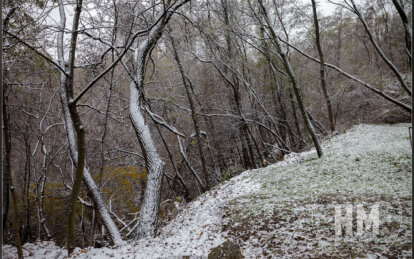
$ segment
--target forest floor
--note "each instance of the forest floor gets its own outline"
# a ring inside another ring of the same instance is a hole
[[[238,243],[245,258],[333,258],[387,258],[392,257],[411,258],[411,223],[412,205],[411,149],[408,129],[409,123],[395,125],[358,125],[343,134],[333,136],[323,144],[324,156],[318,160],[315,150],[297,154],[287,155],[283,161],[264,168],[246,171],[224,183],[217,186],[194,201],[181,207],[176,217],[163,227],[157,237],[144,240],[129,242],[122,247],[76,249],[72,258],[159,258],[206,257],[211,249],[228,240]],[[24,253],[27,258],[65,258],[66,251],[58,247],[52,242],[38,242],[24,245]],[[379,217],[379,233],[375,234],[370,230],[357,234],[357,205],[362,205],[368,217],[376,214],[374,207],[378,205]],[[341,216],[344,217],[346,205],[353,207],[353,234],[347,236],[343,225],[341,235],[335,235],[335,206],[341,205]],[[3,245],[3,258],[16,258],[16,250],[13,246]]]

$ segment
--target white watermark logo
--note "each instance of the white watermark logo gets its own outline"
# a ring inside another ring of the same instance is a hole
[[[372,207],[368,217],[362,204],[357,204],[356,209],[357,227],[357,231],[356,235],[362,235],[364,232],[364,225],[365,227],[365,231],[372,229],[372,233],[375,235],[379,235],[379,204],[375,203]],[[345,214],[346,215],[342,216],[342,205],[335,205],[335,234],[342,237],[342,225],[345,225],[346,235],[351,237],[353,234],[353,208],[352,204],[347,204],[345,207]]]

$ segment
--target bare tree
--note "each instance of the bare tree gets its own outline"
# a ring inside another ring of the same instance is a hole
[[[173,53],[179,69],[182,78],[183,86],[184,84],[186,94],[190,105],[192,120],[194,125],[195,135],[197,142],[198,149],[202,166],[202,170],[204,178],[206,191],[210,188],[209,183],[208,170],[207,172],[206,162],[203,150],[203,142],[201,136],[199,124],[196,113],[195,101],[191,93],[190,87],[191,81],[188,80],[179,56],[177,51],[176,46],[174,39],[170,33],[168,33],[171,42]]]
[[[411,106],[406,104],[399,100],[376,88],[370,84],[352,75],[333,65],[325,62],[325,66],[329,67],[335,70],[346,77],[356,82],[357,82],[371,91],[377,94],[385,99],[390,102],[400,107],[409,112],[411,112]],[[317,59],[312,57],[293,45],[292,44],[282,40],[285,43],[290,46],[301,54],[310,59],[316,62],[320,63],[321,62]]]
[[[272,26],[268,17],[266,9],[261,1],[259,1],[261,12],[265,21],[271,37],[276,48],[282,59],[284,67],[287,72],[292,83],[293,89],[305,124],[307,128],[319,157],[323,155],[322,149],[321,147],[313,126],[306,111],[306,109],[303,103],[303,97],[298,83],[285,52],[283,50],[278,37],[275,32]]]
[[[6,176],[7,181],[6,190],[10,190],[13,212],[13,224],[15,243],[17,250],[18,257],[19,259],[23,258],[22,244],[19,231],[20,229],[20,222],[19,213],[17,205],[17,200],[15,186],[13,182],[11,167],[11,138],[9,128],[9,120],[8,105],[6,93],[6,80],[3,79],[6,77],[6,69],[2,63],[0,74],[1,72],[2,86],[1,92],[2,112],[2,121],[1,121],[3,130],[2,131],[1,140],[2,145],[1,147],[5,152],[4,151],[5,158],[1,160],[4,164],[2,170],[5,170],[5,175],[2,171],[2,177]],[[13,1],[11,6],[5,18],[2,22],[2,30],[6,29],[7,30],[11,16],[14,14],[18,6]],[[4,37],[2,32],[2,40],[1,38],[2,49],[5,45],[9,45],[5,37]],[[3,214],[3,225],[5,220],[5,215],[7,218],[7,214]],[[8,193],[5,197],[9,198]],[[3,140],[5,148],[3,149]],[[4,195],[4,192],[1,194]]]
[[[9,129],[9,116],[7,112],[8,108],[7,106],[7,102],[5,97],[5,93],[3,92],[3,131],[5,143],[5,164],[7,179],[7,184],[9,188],[11,194],[11,198],[13,211],[13,222],[14,236],[17,249],[18,253],[18,257],[19,259],[23,258],[22,246],[19,232],[20,228],[20,220],[19,213],[17,205],[17,201],[15,185],[13,183],[11,168],[11,141]],[[3,91],[5,88],[3,83]]]
[[[320,62],[320,72],[321,86],[328,112],[328,118],[331,132],[332,131],[336,130],[335,129],[332,110],[331,101],[328,93],[326,79],[325,71],[324,58],[320,40],[320,33],[319,24],[315,0],[311,0],[312,2],[313,16],[314,20],[315,32],[315,41],[319,56]]]
[[[145,66],[146,59],[149,53],[161,36],[164,29],[174,12],[189,0],[179,1],[174,1],[170,0],[165,2],[156,19],[156,25],[151,28],[147,37],[141,42],[135,44],[134,64],[136,65],[134,77],[130,85],[129,109],[131,121],[140,143],[144,156],[148,173],[146,191],[145,189],[144,198],[139,217],[137,238],[140,238],[155,235],[157,222],[157,216],[159,207],[161,186],[162,175],[164,163],[161,158],[158,152],[150,132],[149,126],[146,123],[141,110],[141,105],[143,97],[143,90]]]
[[[406,47],[406,51],[409,58],[410,66],[411,64],[411,54],[412,56],[411,49],[412,33],[412,29],[408,18],[406,13],[403,7],[399,1],[400,0],[392,0],[392,1],[394,5],[397,10],[403,24],[405,32]]]
[[[360,11],[354,1],[355,0],[350,0],[352,6],[348,4],[349,8],[348,9],[355,13],[363,25],[366,32],[372,44],[376,50],[383,60],[392,71],[400,83],[401,87],[407,92],[407,94],[411,96],[411,90],[409,89],[397,67],[388,59],[374,38],[368,25],[364,18],[363,14]]]

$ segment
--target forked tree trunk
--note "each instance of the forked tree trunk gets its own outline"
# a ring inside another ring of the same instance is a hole
[[[159,155],[152,138],[149,128],[144,119],[140,106],[140,97],[142,93],[133,82],[130,85],[130,98],[129,111],[132,124],[137,134],[144,155],[148,173],[147,176],[147,185],[144,194],[144,198],[140,213],[138,228],[138,233],[137,237],[140,238],[150,236],[154,236],[156,231],[157,217],[159,206],[162,176],[162,172],[164,164]],[[143,77],[141,73],[141,82],[143,81]],[[137,66],[143,66],[143,62],[141,64]]]
[[[162,29],[165,27],[166,13],[163,13],[164,16],[157,26],[151,30],[147,39],[136,47],[134,59],[136,66],[136,74],[134,79],[130,84],[129,112],[130,118],[140,144],[145,160],[147,171],[148,170],[146,187],[144,193],[144,197],[141,208],[137,231],[137,239],[150,236],[155,236],[158,216],[163,167],[164,163],[159,154],[152,138],[148,124],[147,124],[141,111],[142,89],[144,83],[145,61],[147,55],[151,48],[155,45],[161,34]]]
[[[152,29],[149,34],[147,39],[140,44],[137,44],[135,52],[134,61],[136,65],[136,73],[135,78],[130,84],[129,112],[131,121],[134,128],[144,156],[148,173],[147,176],[147,185],[144,194],[144,199],[141,207],[139,221],[138,220],[137,239],[155,235],[158,216],[160,197],[162,174],[164,163],[159,154],[152,138],[148,124],[146,124],[144,117],[141,111],[142,89],[144,82],[145,60],[147,55],[151,48],[155,45],[161,34],[162,29],[164,28],[167,14],[163,13],[163,17],[159,24]]]
[[[130,84],[129,112],[131,121],[139,141],[145,160],[148,173],[147,176],[147,185],[144,194],[144,199],[141,208],[137,231],[137,239],[155,235],[157,223],[160,198],[161,184],[164,164],[158,152],[151,135],[149,127],[145,120],[141,110],[142,91],[144,84],[145,61],[148,54],[155,45],[162,34],[162,32],[175,10],[190,0],[185,0],[180,2],[174,2],[171,7],[171,1],[167,1],[164,6],[172,11],[162,10],[156,19],[158,22],[149,32],[145,39],[140,44],[136,44],[135,49],[134,62],[136,66],[135,77]]]
[[[115,224],[111,218],[103,201],[98,188],[92,177],[87,169],[84,165],[85,153],[85,143],[82,129],[80,119],[75,107],[69,107],[69,101],[73,94],[74,58],[76,46],[76,37],[72,36],[70,55],[69,69],[68,76],[61,72],[60,93],[62,107],[66,131],[68,139],[71,158],[75,165],[77,174],[82,175],[82,179],[89,193],[91,194],[93,203],[103,224],[107,231],[110,239],[115,246],[123,243],[121,236]],[[65,24],[65,13],[62,1],[59,1],[59,6],[61,18],[60,30],[58,37],[58,57],[61,68],[65,68],[63,39]],[[80,181],[75,180],[74,189]],[[77,200],[77,195],[71,195]],[[75,15],[73,19],[77,19]],[[79,14],[80,16],[80,10],[78,10]]]

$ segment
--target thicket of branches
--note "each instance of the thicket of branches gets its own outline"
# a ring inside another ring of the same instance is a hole
[[[243,170],[262,167],[282,159],[285,154],[315,147],[320,157],[324,154],[320,144],[324,138],[358,123],[392,123],[409,121],[411,106],[411,0],[328,1],[337,6],[335,12],[326,15],[319,1],[254,0],[242,1],[229,0],[205,1],[171,0],[161,1],[4,1],[3,5],[3,85],[5,150],[3,173],[4,184],[3,215],[4,242],[13,244],[54,239],[60,245],[66,244],[69,251],[75,246],[122,244],[125,240],[156,235],[157,226],[173,216],[177,206],[194,198]]]

